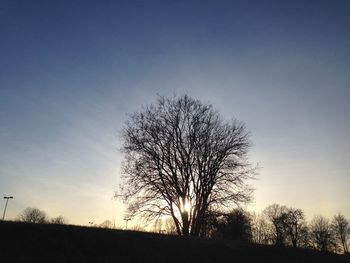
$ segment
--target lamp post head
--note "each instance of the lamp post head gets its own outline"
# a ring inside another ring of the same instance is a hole
[[[6,202],[3,214],[2,219],[3,221],[5,218],[6,209],[8,204],[9,199],[13,199],[13,196],[5,196],[2,198],[6,199]]]

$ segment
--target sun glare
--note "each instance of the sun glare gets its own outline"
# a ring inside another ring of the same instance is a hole
[[[181,211],[186,212],[190,214],[191,213],[192,203],[191,205],[191,200],[188,199],[190,198],[186,198],[184,203],[180,198],[180,205],[181,205],[180,207]]]

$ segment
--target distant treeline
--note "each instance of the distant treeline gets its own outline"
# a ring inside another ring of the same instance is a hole
[[[309,222],[306,221],[303,210],[292,208],[277,204],[272,204],[264,209],[260,214],[248,212],[242,209],[234,209],[229,212],[220,214],[209,211],[205,218],[204,226],[201,233],[201,237],[235,240],[252,243],[282,246],[287,246],[316,249],[324,252],[349,253],[349,248],[350,226],[349,221],[344,215],[340,214],[334,215],[331,220],[322,216],[316,216]],[[33,223],[44,223],[67,224],[67,220],[62,216],[52,218],[48,218],[45,212],[38,209],[27,207],[17,218],[18,221]],[[176,235],[176,229],[171,219],[158,219],[149,231]],[[107,228],[116,228],[114,223],[110,220],[106,220],[100,224],[95,224],[88,222],[93,226]],[[129,229],[140,231],[146,231],[141,225],[134,225]]]
[[[209,212],[206,217],[205,227],[202,230],[201,236],[209,238],[220,238],[245,241],[250,243],[265,244],[280,246],[287,246],[316,249],[320,251],[342,253],[349,253],[349,241],[350,231],[349,220],[341,214],[335,215],[331,220],[322,216],[316,216],[309,222],[306,221],[304,213],[301,209],[292,208],[277,204],[272,204],[264,209],[261,214],[247,212],[242,209],[236,209],[224,214],[217,214]],[[172,233],[176,233],[174,227],[171,227],[171,220],[159,224],[156,228],[159,232]]]
[[[68,223],[67,219],[62,216],[60,216],[49,218],[45,212],[37,208],[33,207],[27,207],[17,216],[16,220],[18,221],[30,223],[43,223],[62,224],[66,224]]]

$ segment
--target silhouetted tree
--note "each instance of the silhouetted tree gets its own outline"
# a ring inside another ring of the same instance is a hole
[[[265,215],[259,214],[253,214],[252,217],[252,240],[254,243],[265,244],[270,244],[273,240],[272,236],[272,231],[273,231],[271,227],[264,216]]]
[[[216,211],[208,210],[205,215],[203,219],[202,227],[200,232],[200,236],[203,237],[212,237],[216,235],[218,223],[219,217],[223,214]]]
[[[37,208],[28,207],[23,210],[23,211],[19,216],[19,220],[24,222],[33,223],[46,223],[47,221],[47,217],[45,212],[40,210]]]
[[[286,215],[284,222],[284,226],[286,233],[289,238],[291,242],[293,247],[297,247],[301,245],[300,244],[305,233],[305,220],[303,211],[300,209],[288,208],[286,212],[285,211]]]
[[[142,214],[149,219],[164,215],[172,216],[178,234],[186,236],[199,236],[208,209],[219,210],[241,202],[246,202],[250,200],[252,191],[247,184],[247,179],[252,178],[253,170],[247,161],[247,154],[249,146],[249,136],[243,124],[236,120],[226,123],[212,106],[186,96],[169,98],[160,97],[155,105],[148,106],[142,111],[132,115],[126,125],[123,136],[124,140],[123,150],[125,154],[125,162],[123,168],[124,183],[120,194],[129,205],[129,213],[134,215]]]
[[[111,220],[107,220],[103,221],[100,225],[99,223],[99,227],[103,228],[107,228],[111,229],[114,228],[114,225]]]
[[[349,222],[343,215],[339,213],[338,215],[334,216],[332,223],[332,229],[335,236],[338,241],[341,245],[343,249],[344,254],[349,253],[348,246],[348,242],[350,234],[350,231]]]
[[[286,245],[290,244],[294,247],[308,247],[309,241],[308,228],[304,216],[303,211],[299,209],[289,208],[285,206],[281,206],[277,204],[273,204],[266,208],[261,215],[252,215],[252,236],[253,242],[258,243],[267,244]]]
[[[306,221],[305,220],[305,224],[302,225],[300,229],[299,236],[298,246],[304,248],[312,248],[311,242],[310,239],[310,232],[309,227]]]
[[[62,216],[57,216],[59,217],[55,217],[50,219],[50,223],[55,224],[67,224],[67,220]]]
[[[331,227],[329,220],[321,216],[316,216],[310,223],[310,241],[312,246],[317,249],[321,251],[334,251],[335,247],[335,242]]]
[[[285,245],[286,243],[287,234],[286,229],[286,224],[288,216],[288,210],[286,206],[281,206],[277,204],[273,204],[269,206],[263,211],[263,212],[272,225],[273,227],[273,243],[276,245]]]
[[[236,209],[231,212],[221,216],[218,220],[218,223],[216,229],[216,235],[225,239],[238,240],[249,242],[252,240],[252,235],[251,218],[249,214],[241,209]]]

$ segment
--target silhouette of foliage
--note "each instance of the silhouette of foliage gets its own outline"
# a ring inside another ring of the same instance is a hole
[[[218,223],[218,218],[223,214],[212,210],[208,210],[203,219],[202,230],[201,228],[200,236],[203,237],[212,237],[216,235]]]
[[[252,238],[252,233],[251,218],[249,214],[241,209],[236,209],[226,214],[219,217],[218,220],[214,236],[223,237],[221,238],[232,240],[239,240],[247,242],[251,242]]]

